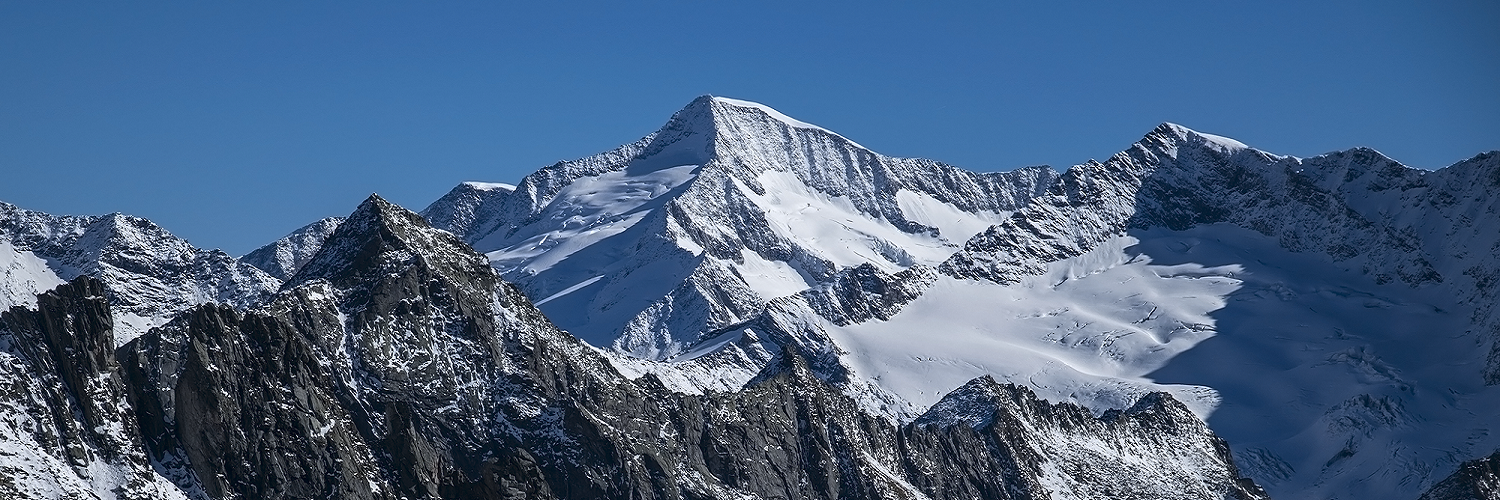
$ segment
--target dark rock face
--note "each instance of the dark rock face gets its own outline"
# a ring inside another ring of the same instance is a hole
[[[1458,471],[1438,483],[1420,497],[1420,500],[1484,500],[1500,498],[1500,450],[1488,457],[1469,461],[1460,466]]]
[[[13,460],[0,469],[0,498],[25,498],[49,496],[49,490],[82,496],[91,491],[112,491],[116,498],[162,498],[170,485],[158,480],[136,430],[136,421],[126,400],[127,386],[120,376],[113,345],[112,320],[102,283],[85,275],[38,296],[38,311],[17,307],[0,314],[0,380],[7,381],[0,389],[0,414],[4,414],[3,452],[8,458],[20,455],[29,468],[12,468]]]
[[[388,498],[373,491],[370,473],[376,461],[334,391],[337,386],[321,368],[312,346],[289,324],[279,318],[253,313],[244,315],[223,306],[203,306],[122,349],[128,378],[135,389],[132,400],[145,438],[159,461],[187,463],[194,479],[187,487],[200,487],[210,498],[288,498],[333,497],[342,498]]]

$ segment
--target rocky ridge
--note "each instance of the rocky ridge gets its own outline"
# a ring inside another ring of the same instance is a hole
[[[32,260],[33,274],[41,274],[58,283],[84,275],[95,277],[103,283],[113,310],[115,343],[122,344],[194,306],[207,303],[225,303],[241,308],[250,307],[268,298],[280,285],[279,280],[218,250],[200,250],[146,219],[119,214],[83,217],[51,215],[0,203],[0,243],[10,248],[10,252],[0,251],[0,259],[7,253]],[[26,280],[7,281],[1,285],[8,289],[18,285],[26,287]],[[22,302],[0,304],[7,308]],[[5,293],[0,296],[25,295]]]
[[[241,257],[241,262],[259,268],[277,279],[284,281],[290,278],[314,256],[323,243],[345,219],[341,217],[329,217],[304,226],[276,241],[261,247]]]

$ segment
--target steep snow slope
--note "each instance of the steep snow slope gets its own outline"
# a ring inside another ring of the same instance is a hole
[[[218,250],[201,250],[145,219],[118,214],[85,217],[55,216],[0,203],[0,241],[10,249],[8,254],[0,248],[0,259],[5,259],[7,272],[15,277],[34,276],[20,281],[5,281],[3,296],[20,297],[16,303],[31,303],[17,290],[39,288],[52,280],[36,265],[39,258],[57,279],[70,280],[81,275],[93,276],[103,282],[113,307],[115,342],[120,345],[195,305],[212,302],[226,303],[243,308],[264,300],[280,286],[279,280]]]
[[[521,181],[514,191],[498,191],[482,199],[463,186],[424,211],[438,227],[472,230],[461,235],[487,254],[508,279],[518,283],[562,327],[592,343],[640,357],[662,359],[683,353],[707,332],[749,319],[770,299],[794,293],[831,278],[841,268],[868,263],[892,272],[917,264],[935,265],[957,250],[960,243],[1049,185],[1056,174],[1042,167],[1001,174],[976,174],[928,160],[890,158],[879,155],[824,129],[794,120],[761,104],[704,96],[677,113],[662,129],[641,141],[601,155],[547,167]],[[492,222],[466,222],[452,213],[500,214],[473,218]]]
[[[0,241],[0,310],[6,310],[17,305],[31,307],[36,307],[36,295],[51,289],[65,282],[48,266],[47,262],[29,250],[18,250],[10,241]]]

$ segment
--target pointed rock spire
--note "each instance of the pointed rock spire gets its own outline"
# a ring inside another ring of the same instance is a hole
[[[381,276],[400,271],[420,263],[434,269],[438,273],[458,282],[468,282],[475,279],[495,279],[486,259],[450,233],[432,228],[421,216],[383,199],[377,194],[372,194],[325,240],[321,248],[282,288],[289,289],[316,279],[325,279],[336,287],[347,288],[371,283]]]

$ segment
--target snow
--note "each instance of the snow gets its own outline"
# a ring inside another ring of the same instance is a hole
[[[0,241],[0,312],[16,305],[34,309],[38,306],[36,296],[65,282],[48,266],[47,262],[28,250],[17,250],[10,241]]]
[[[795,294],[813,286],[814,281],[803,275],[795,268],[785,262],[765,259],[755,252],[747,250],[741,250],[742,262],[736,265],[736,271],[749,287],[764,297],[769,298],[780,297]]]
[[[1010,286],[944,277],[892,319],[840,327],[824,324],[856,375],[923,408],[972,378],[991,373],[998,380],[1029,386],[1046,400],[1076,402],[1097,411],[1126,407],[1146,391],[1167,390],[1230,442],[1242,465],[1278,498],[1413,498],[1459,462],[1500,448],[1500,436],[1492,432],[1493,415],[1500,414],[1500,387],[1486,386],[1474,373],[1486,355],[1479,333],[1467,331],[1469,310],[1443,287],[1412,288],[1399,284],[1376,285],[1370,276],[1331,265],[1326,255],[1288,252],[1273,238],[1222,223],[1183,231],[1137,230],[1108,241],[1088,254],[1049,265],[1047,273]],[[1354,450],[1350,458],[1334,460],[1347,448]]]
[[[742,183],[738,186],[766,216],[771,225],[770,229],[778,235],[792,241],[841,267],[852,267],[868,262],[888,272],[897,272],[915,264],[936,265],[957,251],[958,247],[947,240],[925,234],[908,233],[883,220],[873,218],[856,208],[846,197],[830,195],[808,187],[791,173],[771,170],[758,175],[757,180],[764,188],[764,194],[757,194]]]
[[[462,183],[477,190],[486,191],[498,190],[507,191],[513,191],[517,188],[513,184],[489,182],[467,181]]]
[[[599,275],[584,281],[576,285],[571,286],[557,293],[535,302],[533,305],[540,306],[590,285],[605,277],[601,275]]]
[[[1008,214],[990,211],[980,211],[976,213],[970,213],[936,199],[929,194],[903,189],[897,192],[895,196],[902,213],[911,221],[938,228],[943,238],[953,243],[960,244],[991,226],[1004,220]]]
[[[541,222],[526,226],[534,231],[505,236],[506,241],[520,241],[508,244],[489,240],[476,243],[476,247],[504,246],[487,254],[494,266],[503,271],[536,274],[548,270],[578,251],[623,232],[639,222],[661,203],[652,203],[693,178],[698,167],[694,165],[679,165],[674,167],[652,170],[636,175],[626,171],[609,172],[596,177],[580,179],[563,189],[538,216]]]
[[[1074,402],[1098,411],[1127,406],[1153,386],[1145,375],[1212,334],[1214,321],[1208,314],[1224,306],[1224,297],[1238,289],[1240,266],[1154,265],[1149,257],[1133,256],[1124,250],[1140,243],[1135,237],[1119,237],[1080,257],[1052,264],[1047,273],[1008,287],[989,283],[944,277],[892,319],[829,329],[837,345],[850,353],[844,358],[859,375],[923,408],[935,403],[944,393],[987,373],[1005,381],[1029,386],[1049,400]],[[1205,416],[1212,413],[1211,397],[1185,401],[1193,411]]]
[[[1241,150],[1250,149],[1249,146],[1237,140],[1230,138],[1196,131],[1184,126],[1173,123],[1164,123],[1163,125],[1169,128],[1180,137],[1186,138],[1195,136],[1200,137],[1224,152],[1230,153]]]
[[[713,97],[715,101],[738,107],[756,109],[781,122],[789,126],[798,128],[819,130],[839,137],[859,148],[863,149],[867,149],[851,140],[827,129],[805,122],[796,119],[782,113],[766,105],[749,101],[720,97]]]

